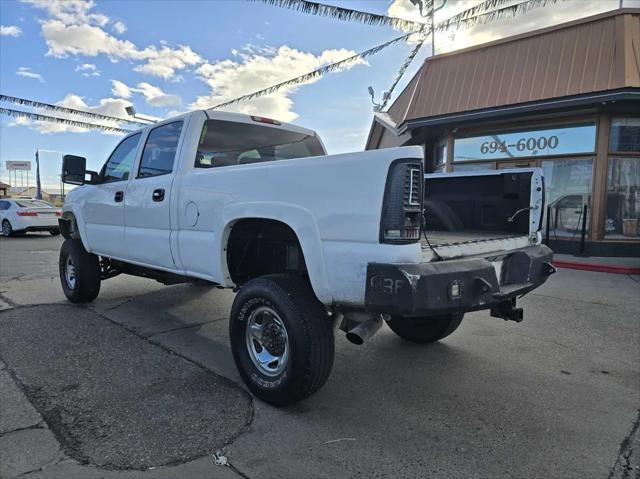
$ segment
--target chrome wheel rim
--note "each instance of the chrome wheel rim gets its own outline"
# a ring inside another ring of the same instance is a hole
[[[8,222],[6,221],[5,220],[2,224],[2,232],[4,236],[8,237],[10,234],[10,226]]]
[[[64,272],[65,279],[67,286],[71,289],[75,289],[76,279],[75,267],[74,265],[71,256],[68,256],[65,263]]]
[[[271,377],[279,375],[286,367],[289,356],[289,343],[286,329],[278,314],[270,306],[262,306],[255,309],[250,315],[247,321],[246,334],[246,346],[252,362],[261,373]]]

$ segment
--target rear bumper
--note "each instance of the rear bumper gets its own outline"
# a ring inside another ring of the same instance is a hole
[[[370,263],[367,269],[365,297],[366,309],[372,312],[408,317],[473,311],[494,308],[530,291],[541,285],[555,270],[551,263],[553,254],[549,248],[543,245],[536,245],[484,258],[475,258],[416,264],[392,264]]]

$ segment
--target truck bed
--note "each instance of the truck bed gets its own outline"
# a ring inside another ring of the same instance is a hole
[[[515,249],[529,246],[529,239],[528,235],[497,231],[460,231],[456,232],[444,231],[425,231],[426,235],[431,245],[442,258],[452,258],[464,256],[471,256]],[[436,257],[423,235],[421,239],[421,245],[424,261],[430,261]]]

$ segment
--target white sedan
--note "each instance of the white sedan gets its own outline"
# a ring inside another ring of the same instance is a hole
[[[26,199],[0,199],[0,222],[2,235],[6,237],[27,232],[36,231],[47,231],[52,235],[59,235],[59,231],[58,218],[61,214],[60,209],[42,200]]]

